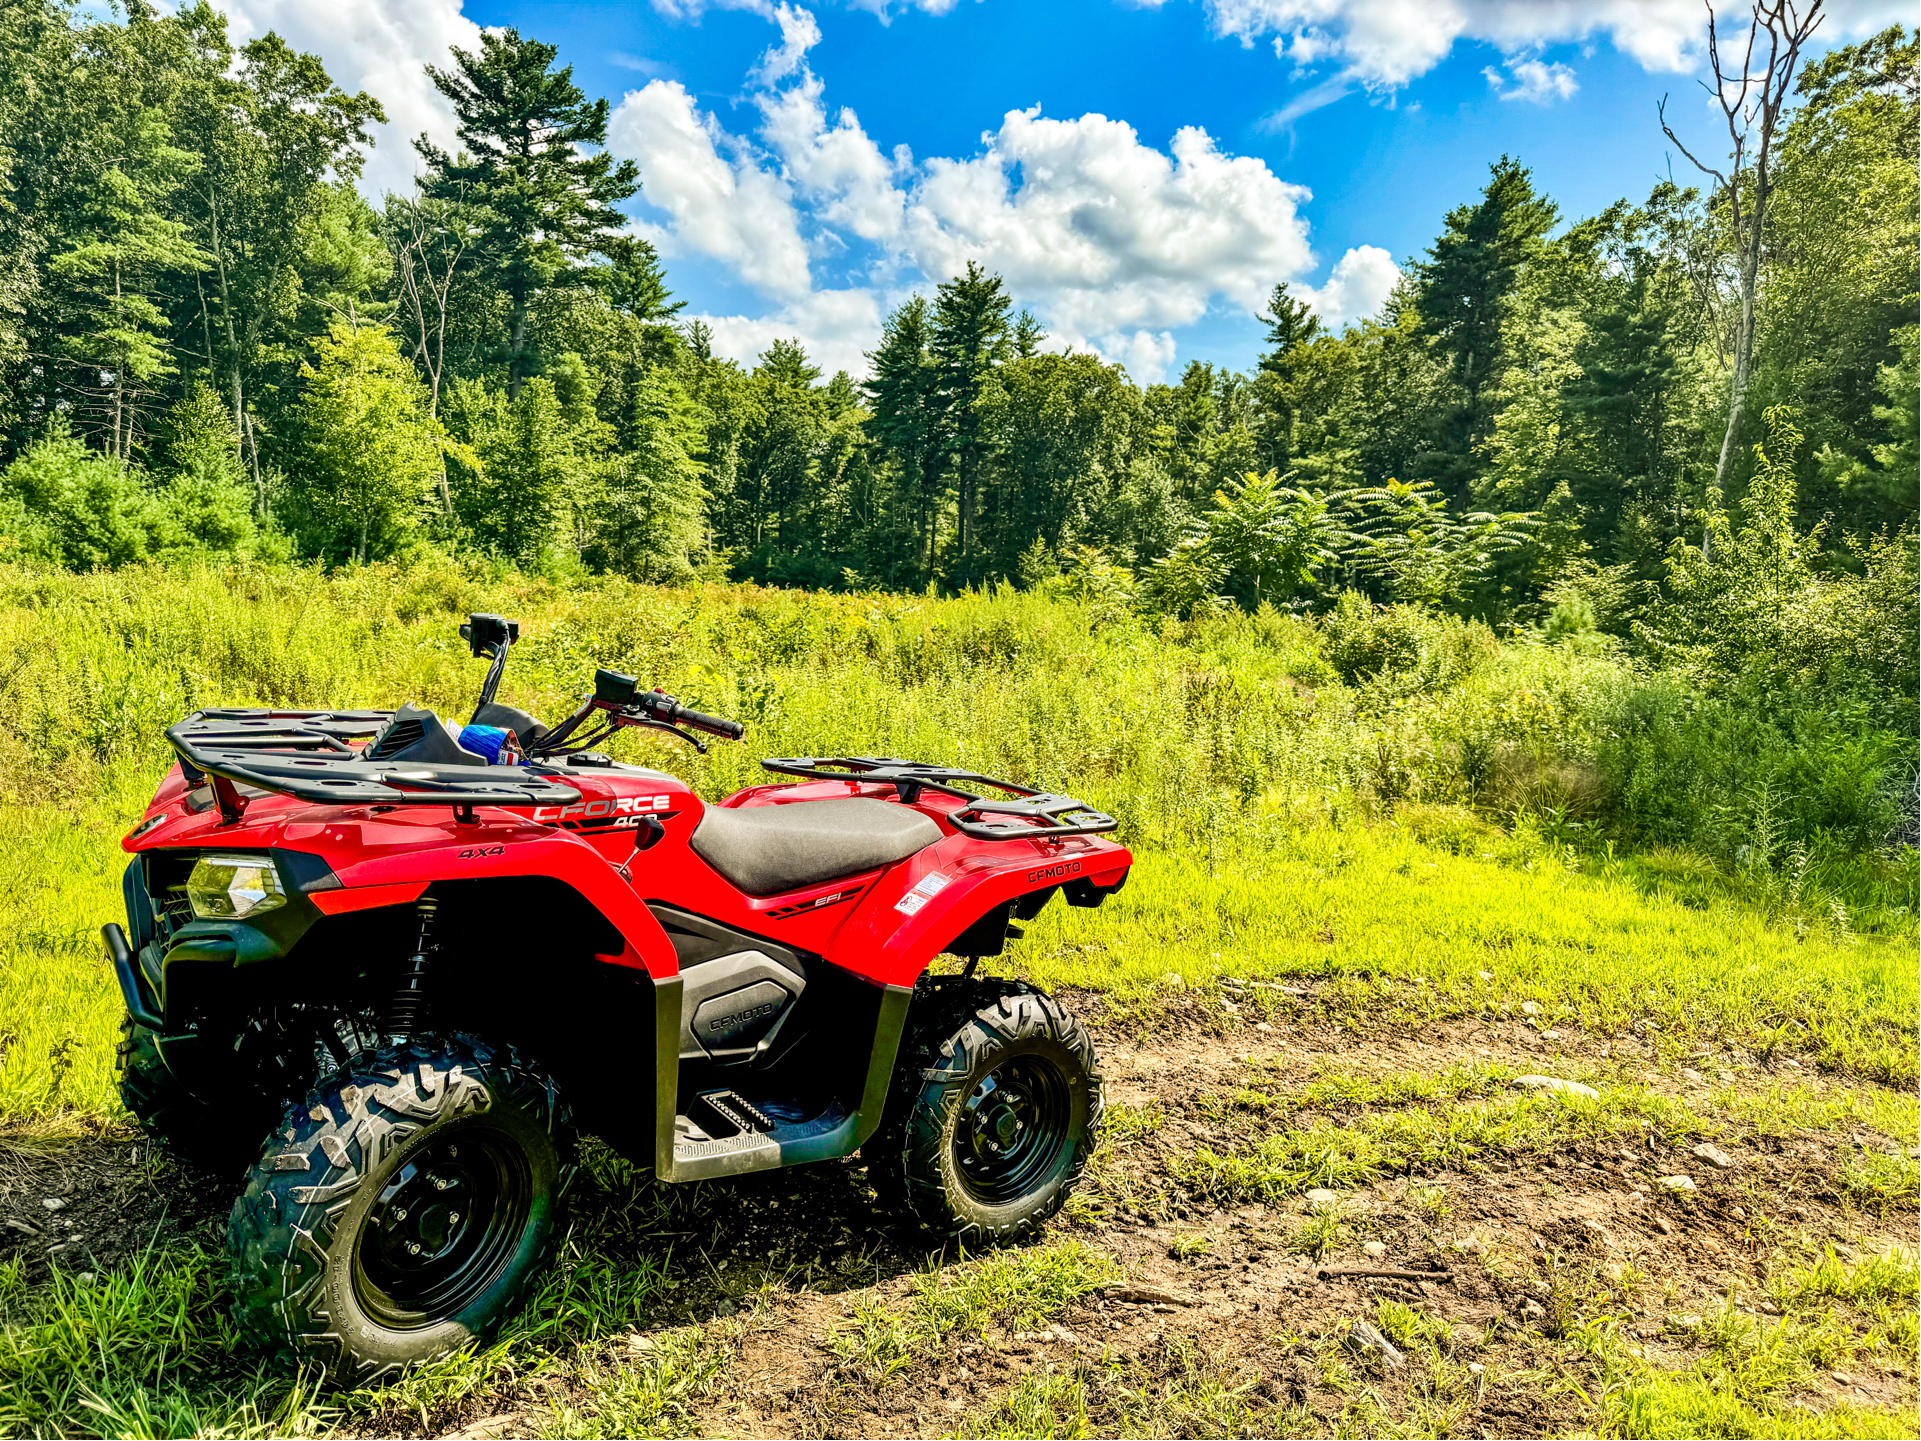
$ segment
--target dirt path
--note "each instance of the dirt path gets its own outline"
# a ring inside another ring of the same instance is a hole
[[[1599,1396],[1626,1356],[1663,1373],[1741,1354],[1732,1330],[1780,1325],[1769,1279],[1830,1249],[1841,1266],[1914,1241],[1911,1212],[1864,1210],[1838,1178],[1856,1154],[1902,1148],[1858,1123],[1765,1134],[1732,1126],[1715,1163],[1657,1135],[1578,1135],[1547,1151],[1496,1149],[1323,1194],[1226,1201],[1195,1180],[1192,1158],[1259,1144],[1267,1122],[1233,1097],[1254,1083],[1263,1095],[1288,1097],[1328,1070],[1414,1078],[1474,1064],[1633,1086],[1709,1115],[1717,1103],[1803,1081],[1816,1094],[1833,1084],[1789,1065],[1726,1054],[1663,1067],[1644,1043],[1539,1033],[1527,1022],[1433,1026],[1419,1035],[1360,1038],[1249,1006],[1239,1015],[1188,997],[1148,1033],[1095,1021],[1117,1130],[1078,1199],[1034,1251],[1111,1258],[1111,1277],[1019,1324],[1008,1307],[942,1331],[926,1298],[969,1269],[901,1234],[877,1211],[857,1161],[681,1191],[609,1188],[582,1198],[588,1253],[613,1267],[665,1266],[634,1317],[459,1397],[350,1416],[352,1431],[469,1437],[639,1428],[749,1436],[1021,1434],[1058,1429],[1169,1434],[1325,1434],[1342,1425],[1438,1433],[1536,1435],[1599,1424]],[[118,1135],[45,1154],[0,1157],[0,1255],[114,1267],[160,1234],[216,1235],[225,1215],[222,1188],[151,1162],[140,1142]],[[1840,1367],[1809,1367],[1777,1401],[1808,1407],[1913,1405],[1916,1395],[1912,1323]],[[1402,1365],[1351,1335],[1355,1321],[1402,1332]],[[861,1339],[880,1320],[898,1320],[905,1338],[890,1347]],[[610,1396],[633,1393],[641,1410],[611,1411]],[[1330,1275],[1358,1269],[1428,1274],[1370,1277]]]

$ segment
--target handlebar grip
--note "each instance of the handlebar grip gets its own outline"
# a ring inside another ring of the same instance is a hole
[[[741,722],[711,716],[682,707],[678,712],[677,721],[692,728],[731,740],[739,740],[744,734],[745,727]]]

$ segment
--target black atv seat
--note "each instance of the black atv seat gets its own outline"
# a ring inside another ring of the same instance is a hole
[[[694,851],[724,878],[751,895],[771,895],[894,863],[942,839],[942,829],[926,815],[889,801],[858,796],[743,808],[708,807],[690,839]]]

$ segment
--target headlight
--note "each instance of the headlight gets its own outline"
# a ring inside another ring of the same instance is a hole
[[[238,919],[279,907],[287,900],[270,856],[236,854],[202,856],[191,873],[185,889],[194,914],[201,919]]]

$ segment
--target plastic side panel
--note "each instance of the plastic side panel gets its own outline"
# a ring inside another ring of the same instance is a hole
[[[1131,853],[1124,847],[1092,837],[1055,842],[981,842],[954,835],[886,874],[834,939],[824,958],[853,972],[890,985],[910,986],[934,957],[989,908],[1029,892],[1084,878],[1102,886],[1114,885],[1133,863]]]
[[[322,914],[331,916],[384,906],[412,903],[426,890],[427,881],[420,881],[313,892],[308,897]]]
[[[655,999],[654,1035],[655,1173],[659,1180],[672,1180],[674,1171],[674,1147],[679,1078],[679,1040],[684,983],[678,975],[654,979]]]

